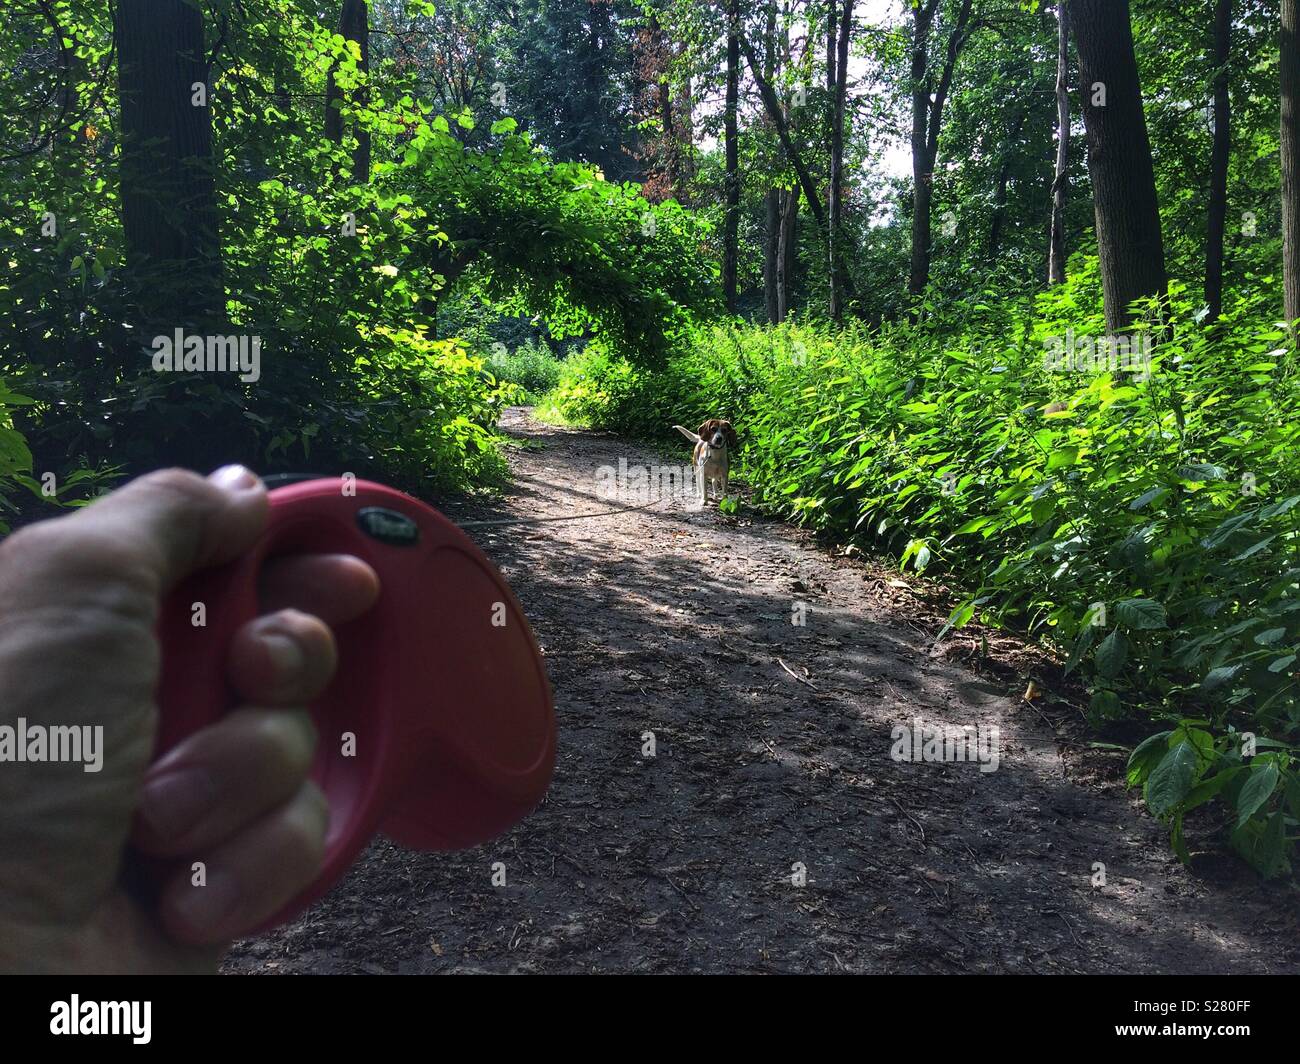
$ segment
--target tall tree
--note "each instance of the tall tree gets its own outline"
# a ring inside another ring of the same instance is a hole
[[[1280,56],[1281,110],[1281,132],[1280,136],[1283,248],[1284,311],[1287,321],[1293,323],[1300,318],[1300,0],[1282,0]]]
[[[1207,215],[1207,230],[1205,276],[1205,295],[1209,321],[1217,320],[1222,313],[1224,248],[1227,207],[1227,190],[1231,140],[1230,125],[1229,62],[1231,54],[1232,0],[1216,0],[1215,15],[1212,36],[1212,65],[1215,72],[1213,84],[1213,135],[1211,155],[1211,169]]]
[[[783,149],[797,176],[800,188],[808,202],[808,207],[820,229],[826,228],[826,216],[813,176],[791,134],[789,118],[782,106],[771,83],[764,75],[752,47],[742,33],[739,43],[758,88],[769,118],[775,127]]]
[[[1084,116],[1107,326],[1117,332],[1131,324],[1130,304],[1137,298],[1163,295],[1168,287],[1153,165],[1135,53],[1128,0],[1071,0],[1071,16],[1078,51]]]
[[[222,286],[216,214],[207,57],[204,44],[203,12],[184,0],[120,0],[115,14],[122,138],[120,169],[122,216],[128,259],[146,317],[155,323],[194,321],[220,310]]]
[[[357,45],[360,57],[357,67],[364,75],[369,70],[369,43],[368,10],[366,0],[343,0],[339,23],[339,33],[344,39]],[[342,142],[344,123],[341,109],[344,101],[351,94],[344,92],[339,79],[341,63],[334,63],[327,80],[325,102],[325,136],[337,144]],[[357,143],[353,158],[353,181],[364,184],[369,179],[370,159],[370,135],[358,122],[355,134]],[[364,104],[365,97],[363,88],[351,97],[359,104]]]
[[[796,187],[784,193],[777,260],[778,282],[778,321],[784,321],[793,309],[793,293],[797,263],[798,224],[800,189]]]
[[[1058,35],[1057,77],[1055,86],[1057,109],[1057,150],[1052,188],[1051,220],[1049,250],[1049,284],[1053,285],[1065,282],[1067,253],[1065,226],[1065,213],[1069,190],[1069,158],[1071,122],[1068,76],[1069,68],[1070,17],[1068,0],[1057,0]]]
[[[844,265],[842,261],[842,230],[844,179],[843,175],[844,131],[849,41],[851,36],[854,0],[844,0],[839,23],[831,118],[831,149],[829,182],[828,269],[830,292],[829,309],[832,320],[839,321],[842,316],[842,297],[844,285]],[[834,0],[830,0],[832,16],[834,12]]]
[[[912,33],[910,79],[912,102],[912,122],[911,143],[914,185],[909,293],[913,296],[922,295],[929,281],[931,256],[931,219],[933,195],[933,179],[943,112],[951,87],[957,61],[969,34],[972,0],[960,0],[956,15],[948,35],[945,53],[936,80],[930,59],[931,38],[942,0],[925,0],[912,7],[913,28]]]
[[[765,194],[766,218],[764,276],[765,306],[768,322],[774,324],[779,321],[778,264],[783,207],[782,190],[778,187],[770,187]],[[767,82],[771,83],[775,75],[777,56],[777,9],[776,0],[767,0],[764,37],[764,71]]]
[[[674,53],[669,37],[653,11],[637,34],[635,47],[636,107],[638,122],[659,127],[657,131],[637,147],[645,177],[643,181],[646,197],[655,202],[671,198],[681,203],[688,203],[685,179],[683,128],[672,93],[670,74]]]
[[[780,320],[778,316],[778,273],[777,266],[779,249],[781,218],[783,204],[781,190],[777,188],[769,188],[765,195],[766,224],[765,235],[764,280],[765,310],[768,322],[774,324]]]
[[[774,126],[786,157],[795,171],[798,181],[798,190],[802,192],[804,198],[823,239],[828,239],[828,219],[811,172],[792,134],[789,113],[783,109],[770,80],[766,76],[752,47],[742,31],[739,44],[757,86],[767,114]],[[855,290],[849,275],[842,276],[843,295],[850,300],[855,299]],[[794,199],[796,217],[798,197]],[[792,229],[795,224],[793,218],[789,223]],[[787,243],[793,248],[793,237]]]
[[[991,261],[997,257],[1001,249],[1007,211],[1007,193],[1013,159],[1027,116],[1027,109],[1022,109],[1014,115],[1002,148],[1001,159],[995,181],[990,222],[988,248],[988,257]]]
[[[826,87],[828,94],[834,94],[836,83],[837,33],[837,17],[835,0],[828,0],[826,7]]]
[[[647,17],[639,4],[617,0],[517,0],[508,4],[468,0],[466,6],[478,12],[491,11],[501,23],[501,37],[489,49],[506,95],[506,111],[557,159],[586,161],[599,167],[611,181],[653,179],[651,194],[656,200],[680,195],[679,174],[689,159],[675,138],[683,134],[680,112],[663,77],[672,62],[673,49],[654,12]],[[662,131],[643,138],[638,128],[640,123],[657,119]],[[673,176],[673,188],[663,189],[669,168]]]
[[[724,249],[722,276],[727,311],[732,314],[736,311],[740,188],[738,157],[737,107],[739,72],[739,0],[726,0],[726,78],[724,116],[725,165],[725,204]]]

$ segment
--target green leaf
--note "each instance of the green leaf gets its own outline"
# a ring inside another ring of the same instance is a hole
[[[1149,630],[1162,629],[1168,627],[1165,609],[1160,603],[1144,598],[1135,598],[1119,601],[1116,606],[1116,615],[1118,623],[1135,630]]]
[[[1057,500],[1051,496],[1044,496],[1033,503],[1031,507],[1031,518],[1035,526],[1042,526],[1055,513],[1057,506]]]
[[[1275,535],[1270,535],[1264,539],[1256,542],[1235,556],[1232,561],[1241,561],[1251,557],[1258,553],[1274,541],[1278,537]]]
[[[1171,811],[1185,799],[1191,790],[1199,755],[1191,743],[1182,740],[1167,752],[1151,774],[1145,789],[1146,802],[1153,815],[1162,817]]]
[[[1172,732],[1167,730],[1151,736],[1138,745],[1131,754],[1127,766],[1127,782],[1130,787],[1135,787],[1143,784],[1168,751],[1168,740]]]
[[[1211,691],[1230,683],[1242,668],[1240,664],[1222,666],[1212,669],[1205,677],[1201,684],[1202,690]]]
[[[1117,629],[1109,634],[1098,647],[1095,658],[1099,674],[1107,678],[1113,678],[1119,674],[1127,660],[1128,654],[1128,645],[1126,637]]]
[[[1276,764],[1271,761],[1261,765],[1252,765],[1249,776],[1237,799],[1237,828],[1241,827],[1268,801],[1277,785],[1279,774]]]
[[[1091,720],[1095,723],[1100,724],[1115,718],[1119,715],[1121,705],[1118,695],[1113,690],[1101,689],[1094,692],[1090,700],[1089,715]]]
[[[1245,770],[1245,766],[1238,765],[1219,772],[1213,776],[1197,783],[1188,794],[1183,805],[1183,811],[1187,812],[1216,797],[1232,779],[1241,772]]]
[[[1290,873],[1291,867],[1287,852],[1287,842],[1285,834],[1285,819],[1282,811],[1276,811],[1265,821],[1251,820],[1232,834],[1233,848],[1265,878],[1272,878]]]
[[[1078,447],[1070,446],[1056,449],[1050,456],[1046,467],[1049,472],[1061,468],[1071,466],[1077,463],[1080,451]]]
[[[1139,510],[1167,494],[1167,490],[1163,487],[1155,487],[1144,493],[1128,505],[1132,512]]]
[[[979,530],[989,524],[992,518],[987,517],[978,517],[966,522],[958,528],[951,534],[954,536],[968,534]]]
[[[1226,479],[1226,471],[1221,467],[1216,465],[1203,463],[1193,463],[1182,466],[1176,471],[1176,475],[1181,479],[1191,482],[1197,482],[1220,481]]]

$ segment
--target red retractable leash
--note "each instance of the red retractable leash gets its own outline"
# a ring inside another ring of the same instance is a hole
[[[365,615],[335,628],[339,665],[328,690],[309,708],[320,737],[311,775],[330,801],[325,863],[315,882],[260,927],[264,930],[293,918],[330,889],[377,831],[410,848],[451,851],[484,843],[519,821],[542,800],[551,779],[555,754],[555,719],[541,656],[518,603],[501,575],[463,532],[434,509],[377,483],[331,478],[293,484],[271,490],[269,523],[256,545],[236,562],[189,577],[164,603],[158,631],[163,651],[159,691],[160,721],[156,757],[235,707],[236,699],[225,678],[227,650],[235,630],[258,615],[258,574],[269,557],[300,553],[355,554],[377,571],[381,585],[379,600]],[[204,603],[206,625],[195,626],[195,603]]]

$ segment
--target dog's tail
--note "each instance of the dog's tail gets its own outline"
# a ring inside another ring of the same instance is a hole
[[[673,427],[689,440],[695,443],[701,442],[701,437],[694,432],[680,425],[674,425]]]

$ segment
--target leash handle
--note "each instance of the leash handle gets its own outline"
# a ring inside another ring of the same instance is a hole
[[[465,534],[437,511],[401,493],[375,483],[330,477],[273,489],[268,524],[256,546],[231,564],[192,575],[164,602],[158,632],[163,649],[156,757],[220,718],[238,703],[225,678],[226,654],[235,630],[258,615],[258,578],[264,563],[276,556],[301,553],[349,553],[361,558],[377,571],[382,591],[368,613],[335,629],[339,665],[330,686],[309,709],[320,736],[311,775],[330,801],[324,868],[314,883],[261,926],[268,929],[297,915],[331,888],[379,829],[401,844],[423,850],[453,850],[482,844],[513,825],[541,801],[551,778],[555,753],[555,724],[551,695],[540,653],[521,609],[503,578]]]

